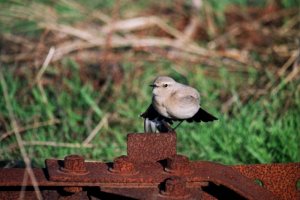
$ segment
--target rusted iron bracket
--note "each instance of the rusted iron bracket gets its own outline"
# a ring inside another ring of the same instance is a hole
[[[300,163],[243,165],[235,166],[227,166],[211,162],[201,161],[191,161],[185,156],[176,153],[176,133],[162,133],[158,134],[146,133],[134,133],[128,134],[127,143],[127,156],[120,156],[111,163],[97,162],[86,162],[82,156],[76,155],[66,156],[64,160],[46,159],[46,168],[33,170],[37,179],[39,187],[44,199],[167,199],[273,199],[300,199],[300,192],[296,185],[300,177]],[[22,189],[26,199],[36,199],[31,180],[24,185],[23,177],[25,169],[0,169],[0,199],[17,199]]]

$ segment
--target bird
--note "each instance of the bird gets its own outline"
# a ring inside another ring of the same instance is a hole
[[[203,109],[200,105],[200,95],[198,91],[194,88],[190,86],[177,82],[173,78],[166,76],[158,76],[150,86],[153,88],[152,93],[152,101],[146,111],[139,116],[144,117],[144,132],[167,132],[174,131],[183,121],[192,122],[210,122],[218,119],[217,118]],[[171,127],[174,121],[179,121],[179,124],[174,128]]]

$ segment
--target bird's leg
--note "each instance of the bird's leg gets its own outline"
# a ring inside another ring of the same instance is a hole
[[[173,131],[172,127],[168,124],[169,123],[164,120],[162,120],[162,123],[164,127],[162,128],[165,128],[163,132],[173,132]],[[166,128],[167,130],[168,131],[165,130]]]
[[[179,122],[173,129],[174,132],[178,126],[183,122],[183,120]]]

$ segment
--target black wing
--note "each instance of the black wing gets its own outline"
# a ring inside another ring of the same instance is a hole
[[[207,122],[216,120],[218,119],[206,111],[201,108],[200,108],[196,114],[192,117],[188,119],[186,119],[186,121],[191,122],[202,122],[200,121]]]
[[[155,119],[160,120],[164,120],[164,121],[169,123],[171,124],[173,123],[172,120],[173,119],[167,118],[159,114],[155,109],[152,104],[151,104],[144,113],[143,112],[140,116],[144,118],[148,118],[149,120],[153,120]]]

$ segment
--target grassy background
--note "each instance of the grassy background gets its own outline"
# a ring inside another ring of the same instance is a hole
[[[238,164],[284,162],[300,162],[299,148],[300,134],[300,98],[299,79],[286,83],[283,77],[279,77],[270,68],[258,69],[252,66],[241,66],[241,70],[230,70],[226,64],[217,66],[213,69],[205,64],[175,63],[162,57],[158,57],[149,61],[142,58],[132,61],[128,58],[137,55],[127,52],[125,58],[118,65],[122,77],[119,83],[113,80],[113,75],[103,68],[110,68],[98,63],[95,70],[92,65],[86,65],[77,61],[73,58],[67,56],[58,62],[51,63],[43,75],[43,91],[39,88],[38,84],[33,84],[38,71],[33,65],[18,63],[2,63],[0,71],[8,88],[8,96],[19,127],[25,129],[20,132],[28,154],[35,166],[43,166],[44,159],[53,157],[62,158],[68,154],[83,154],[87,160],[97,160],[110,161],[115,157],[126,153],[126,134],[132,132],[143,132],[143,119],[138,116],[147,108],[151,99],[151,91],[148,85],[159,75],[168,75],[174,77],[177,81],[190,84],[199,90],[202,96],[202,106],[219,118],[218,122],[203,124],[192,124],[184,123],[177,129],[178,143],[178,151],[194,160],[208,160],[228,164]],[[10,4],[5,1],[1,3],[6,9],[6,19],[1,20],[2,28],[1,33],[16,33],[32,39],[42,34],[41,30],[36,24],[36,19],[31,20],[25,19],[26,23],[22,23],[22,19],[17,20],[8,17]],[[85,16],[65,6],[64,1],[45,1],[45,6],[51,5],[59,14],[61,23],[72,23],[82,20]],[[23,160],[14,135],[1,140],[0,145],[0,160]],[[0,101],[0,136],[11,132],[12,128],[6,101],[1,96]],[[257,97],[249,93],[245,99],[242,92],[249,88],[260,89],[262,81],[277,86],[276,92],[268,91]],[[64,147],[59,144],[81,144],[102,120],[104,124],[91,143],[93,147]],[[108,13],[114,9],[114,1],[89,1],[84,4],[79,4],[88,8],[103,8]],[[121,5],[120,15],[128,16],[127,12],[140,13],[150,2],[139,1],[132,7]],[[245,7],[249,5],[249,1],[224,1],[224,5],[219,5],[212,1],[213,8],[220,13],[215,20],[223,20],[222,15],[227,4],[238,3]],[[292,7],[296,2],[286,0],[282,1],[283,7]],[[106,77],[104,82],[95,87],[94,81],[102,78]],[[83,76],[83,71],[92,68],[92,75]],[[224,108],[224,104],[228,103],[228,99],[232,100],[231,106]],[[2,96],[4,85],[0,84],[0,95]],[[42,142],[54,142],[54,145],[48,145]],[[257,57],[257,62],[261,62],[259,55],[252,55]],[[41,122],[45,122],[45,126],[37,126]],[[5,48],[4,42],[0,47]],[[127,49],[120,49],[121,53]],[[264,6],[258,1],[259,6]],[[6,23],[13,19],[12,23]]]

